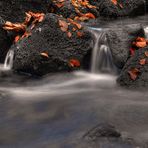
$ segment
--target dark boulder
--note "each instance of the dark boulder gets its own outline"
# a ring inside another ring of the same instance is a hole
[[[109,124],[105,123],[106,124],[100,124],[95,127],[85,134],[83,138],[85,143],[82,147],[97,148],[101,146],[103,148],[133,148],[138,147],[135,143],[133,139],[126,137],[122,137],[122,134],[118,131],[117,131],[115,127]]]
[[[148,84],[148,58],[145,54],[145,52],[148,52],[148,47],[145,47],[145,48],[137,50],[134,56],[133,56],[128,60],[121,73],[117,81],[121,86],[123,86],[133,88],[147,88]],[[133,68],[139,69],[138,70],[137,77],[134,81],[131,77],[129,73]],[[143,63],[145,65],[141,65],[140,62],[141,59],[145,59],[146,60],[145,64]]]
[[[142,26],[138,24],[139,25],[135,24],[136,25],[127,25],[120,28],[110,29],[108,30],[106,34],[107,34],[107,38],[109,46],[111,50],[114,62],[117,67],[121,69],[125,64],[128,58],[129,58],[131,45],[132,41],[136,39],[139,36],[144,37],[144,30]]]
[[[90,140],[88,139],[95,141],[99,138],[104,137],[109,137],[107,138],[112,137],[119,138],[121,135],[115,128],[114,126],[107,124],[101,124],[97,125],[97,126],[93,128],[84,135],[84,138]]]
[[[125,1],[127,0],[122,0],[118,1],[118,4],[116,5],[110,0],[95,0],[97,1],[93,1],[92,4],[96,5],[98,8],[100,16],[111,18],[121,17],[128,16],[134,16],[141,15],[146,13],[146,5],[145,0],[131,0]]]
[[[90,43],[92,42],[92,37],[90,33],[84,28],[80,29],[79,31],[77,30],[73,32],[72,30],[74,26],[71,24],[69,27],[69,31],[71,31],[72,35],[71,37],[68,37],[67,33],[62,31],[60,27],[59,26],[59,20],[62,20],[67,21],[65,19],[53,14],[47,14],[45,17],[44,21],[36,26],[31,32],[32,35],[29,37],[21,40],[15,45],[11,49],[15,51],[14,63],[14,67],[13,67],[16,71],[28,73],[35,75],[43,75],[51,72],[68,71],[79,69],[85,67],[85,64],[90,62],[88,56],[89,53],[92,48]],[[48,54],[48,57],[40,55],[42,54],[40,53],[44,53]],[[70,65],[70,64],[71,59],[72,61],[73,59],[74,65]],[[83,35],[78,37],[78,33]],[[80,62],[80,66],[78,62],[78,60]]]
[[[49,1],[45,0],[9,0],[11,1],[4,0],[0,0],[0,13],[2,17],[6,20],[13,22],[21,22],[23,21],[25,16],[25,12],[31,11],[36,12],[41,12],[46,13],[48,11],[49,7],[48,7],[50,3],[50,0]]]

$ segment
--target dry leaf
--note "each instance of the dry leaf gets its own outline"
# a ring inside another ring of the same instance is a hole
[[[63,20],[59,20],[59,25],[62,31],[65,32],[68,30],[68,23],[67,22]]]
[[[31,33],[26,31],[21,38],[27,38],[32,35],[31,34]]]
[[[20,39],[21,38],[18,34],[15,38],[14,42],[17,43]]]
[[[45,58],[49,58],[49,57],[48,53],[44,52],[40,53],[41,55],[41,56],[47,57]]]
[[[115,5],[119,4],[118,3],[117,0],[111,0],[111,2]]]
[[[134,43],[133,41],[133,45],[134,45],[139,48],[143,48],[147,46],[147,42],[145,38],[142,37],[138,37]]]
[[[145,65],[146,63],[146,59],[140,59],[139,64],[141,65]]]
[[[138,75],[140,72],[140,70],[136,68],[132,68],[132,69],[128,71],[128,75],[129,74],[131,79],[134,80],[136,80],[138,76]]]
[[[67,32],[67,35],[70,39],[72,37],[72,33],[71,32]]]
[[[69,65],[72,67],[80,67],[80,61],[76,59],[72,59],[69,61]]]
[[[77,34],[78,37],[82,37],[83,35],[83,33],[78,31]]]
[[[4,24],[3,30],[4,29],[10,31],[17,31],[15,32],[25,31],[26,30],[26,26],[24,24],[18,23],[12,23],[8,21]]]
[[[145,51],[145,56],[148,57],[148,51]]]

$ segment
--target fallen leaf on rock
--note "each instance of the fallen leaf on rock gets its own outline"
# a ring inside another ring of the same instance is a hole
[[[145,38],[141,37],[138,37],[135,42],[133,42],[134,45],[139,48],[143,48],[147,46],[147,42]]]
[[[58,8],[60,8],[64,6],[64,1],[66,0],[53,0],[53,1]]]
[[[8,21],[4,24],[3,29],[10,31],[14,31],[18,32],[22,31],[22,32],[26,30],[26,26],[24,24],[18,23],[12,23]]]
[[[70,18],[66,19],[72,24],[76,26],[78,29],[82,29],[82,25],[76,22]]]
[[[139,63],[141,64],[139,65],[145,65],[146,63],[146,59],[140,59]]]
[[[46,52],[42,52],[41,54],[40,52],[41,56],[48,58],[49,58],[49,56]]]
[[[119,4],[120,8],[123,8],[123,5],[121,4]]]
[[[65,32],[68,30],[68,23],[67,22],[63,20],[59,20],[59,25],[62,31]]]
[[[63,7],[64,5],[64,3],[58,3],[55,5],[59,8]]]
[[[30,11],[27,13],[32,16],[31,17],[35,20],[32,22],[34,24],[38,22],[42,22],[44,20],[45,14],[43,13],[34,13]]]
[[[91,19],[95,19],[96,17],[91,13],[87,13],[85,14],[81,14],[80,18],[79,16],[76,16],[74,19],[74,20],[79,21],[83,21]]]
[[[78,37],[82,37],[83,35],[83,33],[79,31],[78,30],[77,35]]]
[[[140,48],[142,48],[146,46],[147,45],[146,42],[136,42],[136,46]]]
[[[20,39],[21,38],[18,34],[15,38],[14,42],[17,43]]]
[[[25,15],[26,13],[26,17],[24,23],[26,25],[28,25],[30,22],[32,17],[31,14],[30,14],[26,12]]]
[[[91,13],[87,13],[83,15],[83,16],[93,19],[97,18]]]
[[[67,35],[70,39],[72,37],[72,33],[71,32],[67,32]]]
[[[27,38],[32,35],[31,34],[31,33],[26,31],[21,38]]]
[[[72,59],[69,61],[69,65],[72,67],[80,67],[80,61],[76,59]]]
[[[72,31],[75,32],[77,29],[73,27]]]
[[[119,4],[118,3],[117,0],[111,0],[111,2],[115,5]]]
[[[136,68],[132,68],[132,69],[128,71],[128,75],[129,74],[131,79],[133,80],[137,80],[135,79],[137,78],[139,73],[140,73],[140,70]]]
[[[145,51],[145,56],[148,57],[148,51]]]

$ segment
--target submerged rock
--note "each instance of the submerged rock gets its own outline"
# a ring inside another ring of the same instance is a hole
[[[115,128],[114,126],[107,124],[100,124],[98,125],[89,131],[87,131],[89,132],[85,134],[84,137],[86,139],[95,141],[99,138],[104,137],[109,137],[107,138],[112,137],[119,138],[121,135]]]
[[[47,14],[45,17],[44,21],[39,24],[32,30],[30,30],[31,32],[31,36],[27,38],[25,38],[21,40],[15,45],[11,49],[15,51],[14,63],[14,67],[13,67],[16,71],[28,73],[35,75],[42,75],[53,72],[70,71],[76,69],[80,69],[83,67],[85,67],[85,63],[89,63],[89,58],[90,51],[92,48],[90,42],[91,44],[92,39],[91,35],[85,28],[81,28],[80,30],[75,29],[77,30],[72,31],[73,27],[77,27],[76,26],[70,25],[68,29],[69,32],[63,32],[60,27],[59,24],[59,20],[66,21],[65,19],[53,14]]]
[[[125,64],[130,55],[130,50],[132,41],[136,39],[139,36],[144,37],[144,30],[142,26],[138,24],[134,24],[136,25],[127,25],[123,27],[119,28],[112,29],[107,31],[107,37],[109,46],[111,50],[114,62],[117,67],[121,69]]]
[[[84,141],[85,141],[82,147],[95,148],[101,147],[104,148],[135,148],[136,146],[136,145],[133,139],[129,138],[125,138],[125,139],[123,138],[119,131],[117,131],[115,127],[109,124],[100,124],[98,125],[92,129],[87,133],[86,133],[84,137]]]
[[[148,52],[148,47],[145,47],[145,48],[137,50],[134,56],[133,56],[128,60],[121,73],[117,81],[121,86],[124,86],[132,88],[146,88],[148,85],[148,56],[145,55],[145,52]],[[135,74],[136,78],[135,80],[131,79],[133,78],[131,77],[129,72],[133,70],[131,69],[135,69],[135,67],[138,71],[136,75]],[[142,64],[140,64],[140,60],[142,59],[143,59],[147,60]]]

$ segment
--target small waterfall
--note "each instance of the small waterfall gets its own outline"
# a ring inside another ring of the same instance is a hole
[[[146,39],[148,39],[148,27],[146,27],[148,26],[144,27],[144,30]]]
[[[13,52],[13,50],[9,50],[6,56],[4,64],[4,70],[11,70],[13,66],[14,50]]]
[[[99,30],[98,29],[96,30],[92,29],[91,31],[93,34],[95,38],[95,44],[93,50],[92,56],[91,71],[93,73],[106,73],[110,74],[112,73],[116,73],[116,68],[113,62],[112,56],[107,40],[105,31]]]

